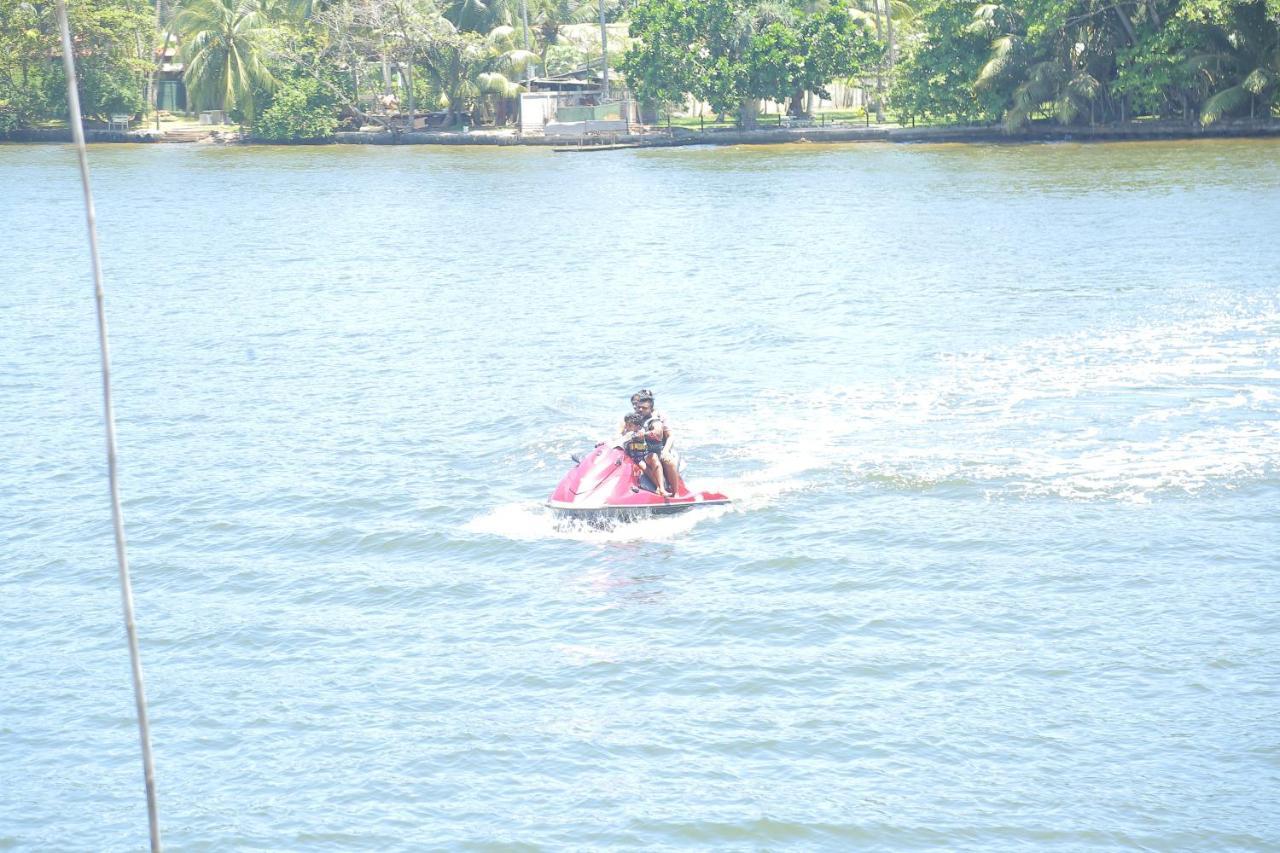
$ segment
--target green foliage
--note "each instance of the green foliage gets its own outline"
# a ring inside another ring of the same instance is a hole
[[[147,55],[154,30],[153,17],[145,0],[74,0],[68,4],[68,16],[76,49],[76,66],[82,111],[86,117],[104,118],[113,113],[135,113],[143,108],[142,91],[150,64]],[[42,120],[66,117],[65,77],[61,57],[61,41],[52,3],[37,3],[24,0],[0,0],[0,131],[29,125]]]
[[[890,93],[891,103],[902,118],[927,118],[970,122],[999,120],[1003,111],[1001,94],[976,90],[975,85],[986,63],[990,38],[970,27],[980,3],[976,0],[932,0],[920,12],[916,20],[917,31],[901,43],[902,56]]]
[[[587,57],[579,45],[561,43],[562,27],[596,21],[599,5],[591,0],[526,0],[527,10],[535,39],[540,38],[542,42],[540,63],[548,74],[569,70],[582,64]],[[613,11],[617,11],[621,5],[614,5]],[[605,8],[609,12],[609,3]]]
[[[498,27],[511,25],[517,20],[518,6],[515,0],[443,0],[440,11],[445,19],[460,31],[485,34]]]
[[[642,101],[667,104],[681,101],[686,93],[700,96],[706,91],[711,57],[702,35],[710,12],[707,3],[685,3],[678,0],[642,0],[632,8],[631,35],[637,40],[625,56],[621,68],[631,88]]]
[[[307,78],[290,78],[279,84],[272,94],[271,104],[258,119],[253,128],[254,137],[272,141],[297,141],[322,140],[331,138],[338,124],[337,107],[332,96],[323,91],[316,80]]]
[[[1206,124],[1225,116],[1270,116],[1280,89],[1280,11],[1278,0],[1140,0],[1118,4],[1087,0],[1007,0],[1003,2],[931,0],[918,15],[915,32],[908,38],[893,90],[893,101],[903,115],[1003,120],[1013,128],[1044,117],[1064,124],[1122,120],[1141,114],[1167,116],[1199,115]]]
[[[1280,95],[1280,0],[845,0],[604,0],[607,19],[626,21],[631,37],[611,31],[610,46],[629,45],[617,65],[632,92],[648,103],[679,104],[691,96],[751,126],[758,100],[788,101],[797,110],[806,91],[825,97],[831,80],[888,89],[889,109],[901,119],[995,122],[1017,127],[1041,120],[1081,125],[1151,115],[1213,121],[1274,115]],[[173,21],[193,108],[222,108],[253,121],[263,105],[261,138],[297,139],[329,136],[339,111],[378,122],[369,104],[390,86],[405,109],[411,80],[417,107],[446,105],[455,118],[468,114],[504,119],[531,59],[556,72],[596,61],[599,0],[526,0],[530,27],[526,46],[518,0],[164,0],[164,8],[180,7]],[[140,112],[161,37],[152,0],[70,0],[82,104],[89,117]],[[64,116],[66,107],[57,29],[50,0],[0,0],[0,132]],[[897,51],[886,50],[892,19]]]
[[[843,4],[834,4],[823,11],[800,16],[790,24],[780,20],[771,21],[752,37],[746,60],[749,75],[747,95],[781,102],[809,91],[821,97],[830,97],[825,85],[835,79],[851,76],[880,59],[880,48],[865,29],[857,23]]]
[[[1201,107],[1201,121],[1209,124],[1228,116],[1269,116],[1280,86],[1280,27],[1263,2],[1235,2],[1227,15],[1207,13],[1196,17],[1191,32],[1198,36],[1198,44],[1202,49],[1189,55],[1182,69],[1192,71],[1208,96]]]
[[[41,92],[23,89],[10,88],[0,95],[0,134],[29,126],[36,121],[47,116],[60,115],[65,111],[65,91],[59,100],[51,101]],[[58,105],[63,105],[63,112],[58,111]]]
[[[798,30],[779,21],[773,21],[752,37],[744,62],[748,75],[746,93],[757,93],[762,97],[777,101],[783,101],[799,88],[803,90],[804,86],[799,84],[804,77],[806,61],[806,51]]]
[[[210,108],[240,111],[252,122],[255,111],[255,93],[260,90],[270,90],[274,85],[274,78],[266,64],[267,45],[271,34],[271,22],[268,10],[260,0],[191,0],[174,20],[182,45],[180,56],[185,65],[184,80],[195,108]]]
[[[835,78],[856,74],[879,53],[864,27],[843,3],[820,4],[815,10],[750,0],[640,0],[631,8],[631,36],[636,40],[625,56],[621,67],[631,87],[644,102],[677,103],[689,95],[706,102],[718,113],[738,112],[745,125],[754,122],[754,102],[760,99],[785,100],[808,91],[825,95],[825,84]]]
[[[495,95],[501,98],[515,97],[522,89],[512,80],[536,55],[515,46],[515,30],[507,26],[500,26],[485,34],[458,29],[446,19],[438,19],[429,37],[421,40],[418,54],[432,86],[446,105],[451,124],[480,104],[486,95]]]
[[[882,60],[883,47],[873,39],[863,17],[841,3],[833,3],[825,9],[821,9],[805,17],[800,24],[800,39],[807,46],[802,77],[797,81],[798,87],[825,98],[830,96],[825,87],[829,82],[863,73]]]

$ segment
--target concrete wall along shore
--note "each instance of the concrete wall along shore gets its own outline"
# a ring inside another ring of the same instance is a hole
[[[1008,143],[1063,141],[1106,141],[1280,136],[1280,121],[1244,120],[1219,122],[1207,127],[1179,122],[1132,122],[1127,124],[1090,127],[1039,126],[1010,132],[999,126],[869,127],[854,125],[828,125],[824,127],[761,128],[749,131],[730,128],[701,131],[678,128],[601,137],[597,142],[632,147],[660,147],[686,145],[774,144],[791,142]],[[339,144],[384,145],[507,145],[564,146],[565,139],[532,134],[436,132],[391,133],[339,132],[332,141]],[[152,130],[118,131],[88,130],[85,137],[92,143],[135,143],[196,141]],[[0,137],[4,141],[22,143],[70,143],[70,130],[41,128],[12,131]],[[221,134],[207,140],[227,144],[253,142],[249,137],[236,134]],[[591,141],[584,140],[584,147],[591,147]],[[317,144],[313,141],[292,144]]]
[[[228,127],[187,127],[178,129],[158,130],[147,128],[127,131],[115,130],[87,129],[84,134],[87,143],[189,143],[198,142],[228,144],[246,141],[245,136],[239,130]],[[15,130],[5,134],[0,134],[0,141],[23,143],[46,143],[69,144],[73,141],[70,128],[32,128]]]
[[[71,130],[67,128],[29,128],[14,130],[0,136],[0,140],[21,143],[64,143],[69,144],[73,141]],[[142,143],[162,141],[163,133],[155,131],[85,130],[86,141],[92,143]]]
[[[634,147],[662,147],[684,145],[719,145],[774,144],[793,142],[831,143],[842,142],[947,143],[1015,143],[1061,141],[1110,141],[1280,136],[1280,121],[1243,120],[1235,122],[1220,122],[1207,127],[1188,123],[1141,122],[1095,127],[1038,126],[1010,132],[999,126],[870,127],[854,125],[835,125],[785,128],[769,127],[747,131],[731,128],[701,131],[678,128],[666,131],[611,135],[597,140],[601,144],[624,144]],[[529,135],[525,136],[441,132],[402,134],[338,133],[335,142],[352,144],[565,145],[564,138]],[[593,143],[584,140],[582,147],[591,148]]]

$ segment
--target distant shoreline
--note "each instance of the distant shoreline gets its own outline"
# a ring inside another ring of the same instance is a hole
[[[688,130],[680,127],[640,134],[621,134],[581,141],[571,137],[523,136],[493,132],[337,133],[332,141],[265,142],[258,140],[212,140],[196,144],[342,145],[465,145],[554,147],[582,151],[710,145],[877,142],[910,143],[1018,144],[1059,141],[1098,142],[1280,137],[1280,120],[1242,120],[1216,123],[1207,127],[1179,122],[1132,122],[1121,125],[1082,127],[1047,125],[1008,131],[998,126],[863,127],[839,125],[781,128]],[[85,138],[94,143],[167,143],[163,132],[148,130],[130,132],[89,130]],[[41,128],[12,131],[0,137],[0,141],[15,143],[70,143],[70,130]]]

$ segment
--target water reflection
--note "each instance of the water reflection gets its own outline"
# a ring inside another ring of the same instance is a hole
[[[662,548],[666,555],[654,554],[654,546],[641,542],[611,544],[600,560],[570,579],[569,585],[579,597],[596,603],[599,609],[638,605],[660,605],[668,602],[667,574],[651,570],[653,561],[669,558],[671,548]],[[641,572],[636,570],[642,566],[649,570]]]

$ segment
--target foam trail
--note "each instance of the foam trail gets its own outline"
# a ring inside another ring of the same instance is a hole
[[[499,506],[464,525],[467,531],[526,541],[549,539],[568,539],[589,542],[609,543],[639,541],[670,541],[685,535],[699,524],[735,511],[734,506],[719,506],[696,508],[678,514],[648,517],[637,520],[617,523],[607,527],[597,527],[583,521],[562,518],[539,502],[522,502]]]
[[[1072,500],[1148,501],[1162,495],[1192,495],[1212,489],[1230,489],[1276,476],[1280,466],[1280,305],[1255,303],[1200,317],[1023,341],[1004,349],[940,355],[927,373],[907,381],[861,383],[766,396],[752,416],[765,432],[780,437],[774,459],[757,459],[761,472],[737,481],[749,494],[753,476],[784,491],[799,488],[870,488],[915,491],[956,487],[995,499],[1057,497]]]
[[[537,502],[496,507],[469,523],[468,530],[519,539],[567,538],[604,542],[675,539],[728,512],[757,512],[799,491],[872,489],[925,492],[942,488],[969,489],[977,498],[1147,502],[1162,496],[1191,496],[1207,490],[1236,488],[1280,475],[1280,304],[1265,301],[1206,316],[1023,341],[999,350],[942,354],[923,375],[898,381],[856,383],[798,392],[765,391],[740,418],[696,417],[679,422],[687,457],[697,460],[690,487],[723,492],[734,501],[732,507],[697,509],[680,515],[649,518],[603,530],[563,522]],[[744,419],[769,441],[743,441],[736,424]],[[560,447],[539,450],[568,456]],[[726,476],[704,476],[716,471],[736,472]]]
[[[1280,463],[1280,409],[1277,405],[1276,365],[1280,357],[1280,310],[1267,306],[1176,323],[1155,324],[1025,342],[1003,351],[955,355],[943,359],[947,375],[927,377],[922,389],[910,392],[869,388],[844,389],[874,416],[874,424],[846,436],[865,450],[864,456],[845,467],[854,476],[922,485],[947,482],[980,483],[989,497],[1055,496],[1075,500],[1148,501],[1161,494],[1194,494],[1206,489],[1237,487],[1247,482],[1274,476]]]

